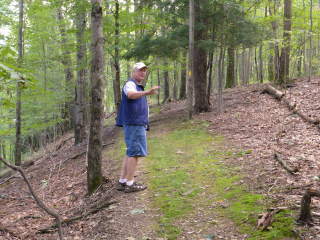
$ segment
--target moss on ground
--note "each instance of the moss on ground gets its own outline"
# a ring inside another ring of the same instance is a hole
[[[255,229],[258,215],[267,210],[267,206],[260,204],[264,200],[262,195],[246,191],[245,183],[239,184],[243,177],[239,170],[239,166],[231,166],[230,161],[235,158],[252,152],[233,153],[231,149],[225,149],[224,137],[212,135],[206,131],[207,123],[196,121],[176,122],[166,126],[166,132],[161,132],[161,136],[155,133],[148,137],[149,155],[144,167],[149,173],[148,189],[153,198],[153,206],[158,209],[162,216],[155,228],[160,237],[166,237],[170,239],[178,239],[182,232],[181,226],[177,223],[190,216],[198,209],[217,203],[217,207],[208,211],[216,212],[229,217],[239,226],[240,232],[251,235],[251,239],[281,239],[293,236],[290,230],[293,221],[292,212],[287,210],[276,214],[271,228],[262,232]],[[214,196],[204,203],[198,196],[203,190],[207,196]],[[228,202],[228,207],[218,205],[224,202]]]

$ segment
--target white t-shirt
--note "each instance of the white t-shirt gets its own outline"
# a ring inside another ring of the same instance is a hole
[[[124,92],[126,95],[127,96],[128,91],[137,91],[136,84],[134,82],[130,81],[128,81],[124,86]]]

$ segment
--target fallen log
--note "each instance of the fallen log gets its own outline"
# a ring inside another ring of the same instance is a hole
[[[267,85],[267,87],[261,92],[264,93],[268,93],[270,94],[275,98],[279,100],[281,100],[284,96],[285,94],[282,92],[278,90],[272,86],[271,85]]]
[[[301,109],[297,109],[295,103],[291,103],[288,99],[282,98],[286,95],[284,93],[276,89],[270,85],[266,85],[268,86],[261,92],[264,93],[268,93],[270,94],[275,98],[281,101],[283,99],[284,102],[287,106],[289,110],[293,111],[293,113],[298,115],[303,119],[309,123],[311,124],[318,125],[319,130],[320,129],[319,122],[320,124],[320,119],[318,118],[313,118],[304,113]]]
[[[115,201],[112,201],[102,204],[96,208],[88,212],[84,213],[81,214],[76,216],[62,221],[61,223],[67,223],[67,224],[77,220],[85,217],[91,214],[93,214],[99,211],[100,210],[105,208],[117,202]],[[52,228],[57,228],[57,224],[53,224],[43,229],[38,230],[39,233],[48,233],[50,232]]]
[[[299,171],[299,168],[297,166],[293,169],[288,166],[284,160],[283,161],[279,153],[276,152],[275,155],[275,157],[282,165],[290,174],[293,174]]]
[[[306,121],[312,124],[316,125],[320,123],[320,119],[315,119],[308,116],[304,113],[303,112],[302,110],[298,109],[294,109],[293,112],[294,113],[298,115]]]

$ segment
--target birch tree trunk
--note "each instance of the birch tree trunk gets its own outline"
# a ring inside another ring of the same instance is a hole
[[[105,40],[103,33],[103,21],[102,0],[91,0],[92,7],[91,18],[91,45],[92,51],[91,74],[91,95],[90,124],[89,140],[88,144],[87,159],[88,166],[87,173],[87,182],[88,194],[91,195],[103,181],[102,168],[102,122],[104,113],[103,112],[103,99],[104,95],[103,80],[104,51]]]

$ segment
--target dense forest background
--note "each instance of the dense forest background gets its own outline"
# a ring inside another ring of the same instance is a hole
[[[90,92],[90,80],[92,59],[91,30],[92,7],[90,1],[64,1],[54,0],[42,1],[38,0],[20,1],[0,0],[0,17],[0,155],[9,162],[17,164],[17,145],[21,148],[21,159],[26,158],[56,139],[64,133],[71,130],[75,132],[75,144],[79,144],[89,127],[91,97]],[[319,2],[307,1],[228,1],[194,0],[195,19],[193,68],[195,112],[218,111],[220,109],[210,109],[210,93],[215,90],[257,83],[274,82],[278,84],[291,83],[298,77],[310,77],[319,73],[320,47]],[[161,85],[160,94],[148,100],[155,104],[187,98],[189,31],[189,1],[184,0],[160,1],[116,0],[103,2],[104,66],[103,84],[104,92],[104,114],[109,115],[118,111],[120,103],[120,92],[122,85],[131,77],[133,64],[138,61],[144,61],[148,66],[148,73],[145,82],[146,88],[155,85]],[[221,112],[223,105],[222,91],[219,104]],[[0,163],[0,171],[5,167]]]

